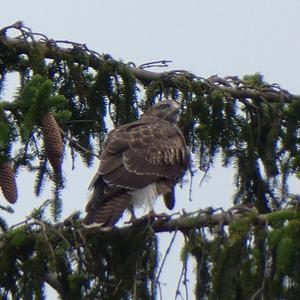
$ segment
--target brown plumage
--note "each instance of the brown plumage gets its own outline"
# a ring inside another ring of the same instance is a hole
[[[166,205],[169,209],[173,208],[175,203],[174,192],[174,185],[184,174],[189,164],[190,156],[182,132],[176,124],[179,117],[179,105],[174,101],[168,100],[157,103],[146,112],[141,119],[121,126],[113,130],[109,134],[105,144],[104,150],[101,155],[99,169],[90,186],[94,190],[86,209],[87,214],[84,220],[85,226],[100,226],[104,228],[111,228],[120,218],[125,210],[131,206],[143,204],[149,204],[152,210],[153,202],[159,194],[163,194]]]

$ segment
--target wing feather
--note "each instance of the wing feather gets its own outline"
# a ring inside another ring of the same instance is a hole
[[[124,187],[133,188],[141,188],[163,178],[173,180],[182,176],[187,168],[189,159],[184,138],[180,130],[176,125],[162,119],[153,117],[149,118],[143,118],[137,121],[121,126],[110,132],[106,142],[105,149],[101,155],[101,161],[98,173],[98,176],[102,176],[104,181],[108,184]]]
[[[107,174],[104,176],[102,176],[105,183],[119,187],[125,187],[131,189],[137,189],[145,187],[145,186],[154,182],[160,178],[160,177],[155,175],[149,174],[142,174],[130,172],[126,167],[122,166],[121,167],[117,169],[112,172]]]
[[[152,158],[150,160],[146,160],[144,157],[140,157],[138,153],[133,149],[128,149],[123,155],[123,162],[125,167],[129,172],[133,173],[150,175],[154,175],[158,177],[170,178],[176,178],[182,176],[182,165],[178,163],[172,164],[167,164],[164,159],[158,160],[158,157]]]
[[[136,158],[138,157],[144,160],[143,172],[153,174],[169,177],[179,177],[183,175],[182,173],[186,170],[189,160],[185,142],[181,132],[177,126],[163,120],[158,122],[144,126],[140,129],[148,137],[142,140],[142,145],[140,142],[136,143],[135,132],[132,133],[133,137],[129,142],[129,146],[130,148],[123,153],[124,160],[129,170],[134,171],[139,171],[138,161]]]

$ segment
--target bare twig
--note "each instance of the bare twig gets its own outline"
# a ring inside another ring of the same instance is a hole
[[[158,283],[159,297],[160,300],[163,300],[162,295],[162,291],[160,283]]]
[[[0,209],[5,211],[9,213],[14,213],[14,211],[12,207],[10,206],[4,206],[0,205]]]
[[[177,287],[175,292],[175,296],[174,300],[176,300],[178,296],[181,296],[181,298],[184,299],[182,295],[181,295],[180,288],[181,282],[184,275],[185,270],[186,266],[186,264],[187,263],[183,262],[181,272],[178,280]],[[187,300],[186,298],[185,300]]]
[[[53,248],[48,237],[47,232],[47,231],[45,223],[39,220],[34,220],[36,221],[32,224],[36,223],[37,224],[41,227],[43,235],[47,243],[52,256],[54,261],[56,262],[56,256]]]
[[[19,29],[23,27],[21,26],[24,26],[22,21],[18,21],[10,25],[3,27],[0,31],[0,35],[5,35],[8,30],[10,29],[14,29],[21,30]]]
[[[155,281],[158,282],[159,282],[159,279],[164,265],[167,257],[170,252],[172,246],[174,242],[178,231],[176,230],[175,230],[172,238],[167,249],[166,250],[165,254],[162,261],[161,265],[157,274],[157,277]]]
[[[143,69],[153,67],[167,67],[169,62],[170,63],[173,61],[169,60],[157,60],[159,61],[154,61],[142,64],[137,68]]]
[[[95,120],[91,120],[85,119],[83,120],[73,120],[63,121],[60,123],[64,124],[68,124],[83,123],[94,123],[98,122]]]
[[[88,154],[93,156],[99,159],[99,155],[95,154],[91,151],[88,149],[84,147],[79,143],[78,142],[76,139],[69,137],[60,127],[60,131],[61,133],[70,143],[72,145],[76,148],[77,148]]]
[[[33,218],[33,216],[34,212],[29,215],[25,217],[25,220],[19,222],[11,226],[10,229],[12,229],[16,227],[18,227],[25,224],[29,224],[29,220],[30,222]],[[44,201],[39,207],[35,209],[35,211],[38,210],[44,209],[46,207],[52,202],[50,201],[52,200],[48,199]]]
[[[188,286],[187,271],[188,271],[187,268],[187,261],[185,264],[184,275],[183,279],[183,283],[185,287],[185,300],[189,300]]]

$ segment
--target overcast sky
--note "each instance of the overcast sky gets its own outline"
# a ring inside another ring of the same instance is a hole
[[[144,1],[140,0],[80,1],[71,0],[33,1],[1,0],[0,27],[8,25],[20,19],[35,32],[43,33],[50,38],[68,40],[84,43],[90,48],[101,53],[108,53],[116,59],[121,59],[125,62],[132,61],[138,65],[147,62],[164,59],[173,60],[168,69],[186,69],[204,78],[216,74],[222,76],[251,74],[257,72],[261,72],[269,83],[277,83],[292,93],[300,93],[300,16],[300,0],[253,0],[249,1],[235,0],[204,1],[200,0],[158,0]],[[182,208],[193,209],[211,206],[229,206],[232,189],[232,171],[217,166],[210,173],[211,179],[206,182],[200,188],[196,185],[192,203],[188,203],[187,197],[180,192],[182,200],[176,207],[177,211]],[[97,162],[93,169],[78,168],[72,172],[70,161],[66,160],[63,167],[67,180],[67,187],[64,193],[64,216],[69,215],[74,209],[83,210],[87,196],[87,187],[97,167]],[[20,193],[15,215],[7,217],[11,224],[19,221],[35,207],[48,197],[46,193],[38,199],[32,196],[33,178],[27,174],[18,174],[19,195]],[[163,281],[168,284],[165,299],[173,299],[172,286],[178,283],[171,273],[166,272]],[[170,255],[169,262],[178,262],[178,250]],[[175,246],[180,249],[180,240]],[[11,91],[4,96],[10,97]],[[0,203],[5,204],[1,196]]]

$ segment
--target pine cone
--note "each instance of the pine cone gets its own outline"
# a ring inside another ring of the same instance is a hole
[[[3,194],[6,200],[12,204],[16,202],[18,195],[17,187],[15,179],[15,175],[12,168],[11,164],[8,162],[4,162],[0,167],[0,186]]]
[[[64,146],[59,127],[54,117],[50,111],[43,116],[42,123],[42,128],[44,139],[44,144],[47,156],[53,168],[56,173],[61,173],[61,167],[63,158]]]

